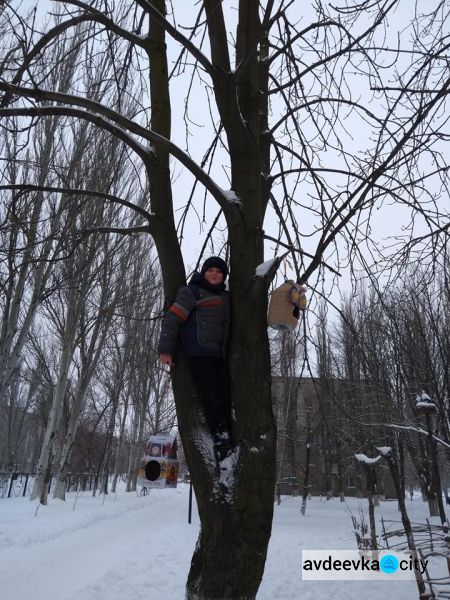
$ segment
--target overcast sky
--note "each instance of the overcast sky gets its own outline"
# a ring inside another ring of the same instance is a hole
[[[171,84],[172,106],[172,138],[184,149],[188,148],[191,155],[196,161],[200,162],[211,140],[211,133],[209,109],[205,87],[200,84],[193,90],[189,104],[190,133],[187,137],[184,120],[186,91],[190,78],[186,75],[174,78]],[[192,267],[203,244],[204,235],[217,208],[214,200],[208,195],[206,206],[206,224],[200,223],[197,214],[191,212],[182,246],[187,268]],[[409,211],[386,203],[380,211],[377,206],[372,215],[372,234],[382,245],[388,236],[401,233],[402,225],[407,225]],[[398,35],[412,19],[415,2],[404,0],[390,17],[386,40],[394,46]],[[179,216],[193,182],[192,176],[176,161],[172,161],[174,180],[174,198]],[[356,75],[351,78],[352,93],[374,113],[383,116],[383,107],[373,100],[373,96],[370,92],[368,79]],[[199,3],[189,0],[173,0],[176,21],[186,35],[189,30],[185,29],[193,24],[198,11]],[[345,126],[348,132],[348,139],[344,140],[350,149],[363,149],[370,144],[367,138],[368,132],[361,123],[350,117]],[[229,170],[227,155],[223,152],[218,154],[219,159],[216,163],[213,173],[215,180],[224,188],[229,188],[227,177]],[[313,3],[295,0],[292,6],[292,15],[298,16],[299,26],[305,26],[313,17],[311,7]],[[236,26],[236,2],[223,1],[230,40],[234,37]],[[296,216],[303,233],[313,233],[316,222],[305,210],[297,212]],[[169,70],[178,55],[180,46],[168,36],[169,62]],[[276,220],[269,211],[264,230],[271,235],[276,234]],[[323,152],[322,159],[327,166],[338,165],[337,159],[332,152]],[[312,235],[303,241],[305,251],[314,252],[317,235]],[[296,193],[296,199],[307,203],[308,185],[301,185]],[[48,0],[39,0],[38,7],[41,16],[50,9],[53,3]],[[203,209],[203,189],[198,185],[196,208],[200,215]],[[276,121],[283,109],[282,105],[272,102],[272,121]],[[266,260],[272,256],[271,248],[274,244],[268,243],[266,250]],[[28,0],[23,0],[21,8],[31,7],[33,3]],[[418,0],[417,5],[426,9],[428,4],[425,0]],[[204,52],[209,53],[209,45],[204,43]],[[346,277],[344,269],[343,288],[348,288],[345,282]],[[214,101],[210,103],[214,111]]]

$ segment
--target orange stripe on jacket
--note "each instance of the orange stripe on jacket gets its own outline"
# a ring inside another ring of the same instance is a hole
[[[169,312],[171,312],[177,316],[184,321],[186,321],[188,317],[188,315],[182,310],[178,307],[174,305],[173,305],[169,308]]]
[[[208,301],[201,300],[203,301],[196,302],[196,306],[199,307],[203,307],[218,306],[223,304],[223,303],[222,299],[218,300],[214,300]]]

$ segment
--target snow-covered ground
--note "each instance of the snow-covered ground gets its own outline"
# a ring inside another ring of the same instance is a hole
[[[65,502],[50,499],[47,507],[20,497],[0,500],[0,596],[8,600],[163,600],[168,599],[183,600],[185,582],[199,527],[199,521],[194,507],[192,525],[187,523],[188,485],[182,484],[173,490],[152,490],[146,497],[120,491],[115,495],[92,497],[88,491],[77,495],[71,492]],[[365,511],[367,502],[351,498],[344,504],[335,499],[327,502],[314,497],[309,503],[305,517],[300,514],[300,499],[284,497],[282,503],[275,507],[275,516],[264,577],[257,600],[286,600],[296,598],[304,600],[378,600],[387,594],[397,600],[414,600],[417,596],[415,583],[406,581],[355,582],[343,581],[301,581],[301,549],[356,549],[350,513],[357,515],[361,504]],[[417,496],[408,506],[412,521],[424,521],[427,515],[426,506]],[[398,520],[397,502],[383,502],[376,510],[379,517]]]

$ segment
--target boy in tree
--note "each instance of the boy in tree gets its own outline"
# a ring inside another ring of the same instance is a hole
[[[172,366],[177,342],[181,336],[182,351],[188,363],[199,395],[202,401],[208,426],[213,436],[215,449],[221,461],[231,450],[231,411],[229,387],[229,378],[226,363],[226,354],[230,320],[229,296],[224,283],[229,271],[224,259],[212,256],[204,262],[200,273],[195,272],[188,285],[179,289],[175,301],[171,306],[163,321],[158,348],[161,363]]]

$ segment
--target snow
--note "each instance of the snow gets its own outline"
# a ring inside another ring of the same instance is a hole
[[[431,401],[420,401],[416,402],[416,408],[420,408],[431,409],[436,409],[436,407],[434,403],[430,400]]]
[[[370,465],[376,464],[381,458],[381,456],[378,456],[374,458],[369,457],[364,454],[354,454],[355,457],[358,462]]]
[[[273,265],[278,259],[279,261],[279,257],[275,257],[263,263],[262,263],[256,267],[255,274],[256,277],[264,277],[269,271]]]
[[[233,205],[238,206],[242,206],[242,204],[239,198],[236,193],[232,190],[227,190],[221,189],[221,191],[226,201]]]
[[[146,496],[123,492],[123,484],[117,495],[91,497],[90,492],[67,494],[67,502],[50,499],[48,506],[40,506],[22,497],[0,499],[0,572],[2,597],[11,600],[46,600],[54,598],[61,600],[160,600],[185,598],[184,587],[199,529],[199,521],[194,501],[191,526],[187,522],[189,485],[183,484],[171,490],[153,490]],[[344,504],[335,499],[326,502],[314,497],[308,502],[305,517],[300,514],[301,498],[283,498],[280,505],[274,507],[274,523],[263,580],[256,600],[290,600],[294,598],[317,600],[332,598],[339,600],[377,600],[387,593],[397,600],[410,600],[417,597],[415,583],[403,581],[364,582],[360,581],[301,581],[301,549],[356,549],[350,513],[357,515],[360,506],[367,512],[367,501],[349,497]],[[427,515],[427,504],[422,502],[417,495],[413,501],[408,500],[408,509],[412,522],[424,521]],[[375,510],[380,530],[379,518],[399,520],[396,501],[385,501]]]
[[[231,502],[233,498],[235,479],[234,472],[239,456],[239,447],[237,447],[221,461],[220,462],[219,490],[216,490],[216,494],[219,494],[219,497],[222,498],[228,502]]]
[[[383,456],[389,456],[392,452],[392,448],[390,447],[385,446],[383,447],[377,447],[377,451]]]
[[[411,426],[401,425],[389,423],[384,423],[383,425],[390,428],[407,430],[411,431],[427,436],[429,435],[428,431],[416,426]],[[433,438],[441,445],[449,449],[450,449],[450,444],[441,439],[437,435],[433,435]]]

